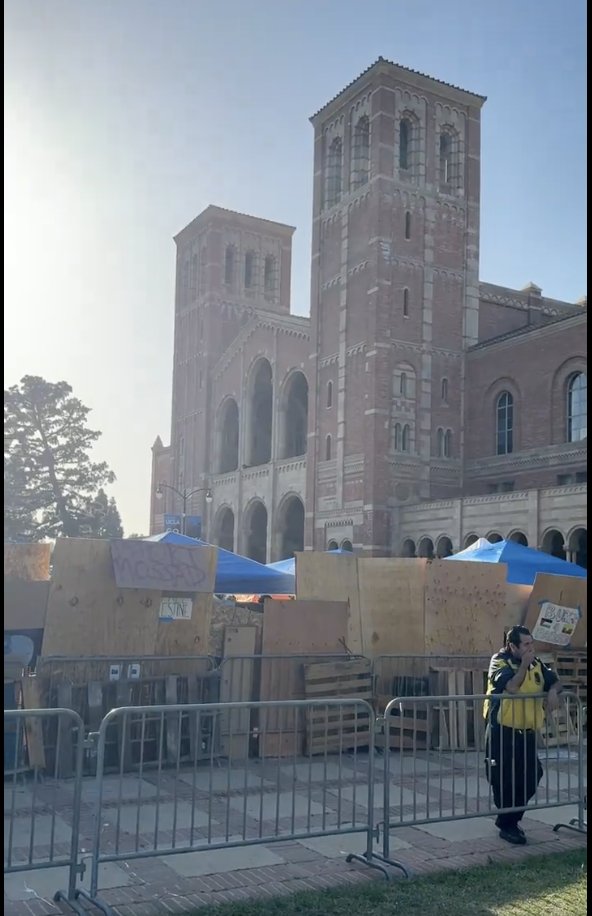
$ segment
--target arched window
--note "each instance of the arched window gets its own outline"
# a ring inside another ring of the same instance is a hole
[[[363,115],[357,122],[354,128],[352,140],[351,171],[351,189],[355,190],[367,183],[369,175],[370,155],[370,134],[369,119],[367,115]]]
[[[408,393],[407,378],[407,374],[403,371],[400,376],[400,381],[399,392],[402,398],[406,398]]]
[[[327,545],[327,550],[329,551],[333,551],[338,549],[338,543],[334,540],[330,540]]]
[[[410,241],[411,237],[411,214],[408,210],[405,214],[405,239]]]
[[[513,453],[513,397],[509,392],[505,391],[498,397],[496,407],[496,454],[501,455]]]
[[[399,168],[405,170],[410,169],[411,155],[412,123],[408,118],[403,118],[400,123],[399,144]]]
[[[350,540],[348,539],[344,539],[341,544],[341,550],[349,552],[353,552],[353,546]]]
[[[450,133],[444,132],[440,134],[439,153],[440,177],[440,184],[448,185],[452,183],[453,139]]]
[[[445,404],[448,400],[448,378],[443,378],[441,382],[441,399]]]
[[[276,288],[276,261],[275,257],[271,255],[266,255],[264,263],[264,289],[265,293],[273,293]]]
[[[438,457],[442,457],[444,453],[444,431],[440,427],[437,431],[437,451]]]
[[[254,252],[250,251],[245,254],[244,283],[245,289],[252,289],[255,282],[255,256]]]
[[[332,407],[333,395],[333,382],[329,381],[327,384],[326,395],[326,407],[328,408]]]
[[[568,383],[567,394],[567,441],[572,442],[582,441],[587,438],[587,377],[585,373],[580,372],[571,376]]]
[[[400,423],[396,423],[394,427],[394,450],[398,452],[402,450],[402,428]]]
[[[410,452],[410,427],[407,423],[403,428],[402,435],[402,452]]]
[[[224,282],[228,285],[232,285],[234,281],[235,265],[235,251],[234,246],[230,245],[226,247],[225,254],[225,259]]]
[[[325,445],[325,460],[330,460],[332,453],[332,440],[331,435],[327,435]]]
[[[452,434],[451,430],[447,430],[444,432],[443,443],[443,457],[447,458],[451,457]]]
[[[342,194],[342,138],[336,137],[332,141],[327,152],[326,167],[326,189],[325,193],[326,205],[330,207],[338,203]]]
[[[403,288],[403,317],[409,317],[409,292],[408,288]]]

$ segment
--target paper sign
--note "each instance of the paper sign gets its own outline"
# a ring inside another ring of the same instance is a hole
[[[159,618],[167,620],[191,620],[193,607],[193,602],[191,598],[177,597],[165,597],[161,600],[159,612]]]
[[[115,579],[119,588],[131,588],[157,590],[165,592],[212,592],[215,578],[215,548],[208,546],[187,546],[158,542],[150,542],[139,539],[111,541],[111,550]]]
[[[580,609],[560,606],[548,601],[540,602],[540,611],[538,619],[532,633],[534,640],[564,647],[569,645],[581,615]]]

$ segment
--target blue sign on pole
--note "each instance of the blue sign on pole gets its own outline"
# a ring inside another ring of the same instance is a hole
[[[190,537],[195,538],[201,538],[202,534],[202,516],[195,516],[187,515],[185,521],[185,534]]]
[[[166,532],[182,533],[182,515],[164,514],[164,527]]]

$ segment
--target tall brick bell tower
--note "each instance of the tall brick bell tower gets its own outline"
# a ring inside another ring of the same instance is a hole
[[[380,59],[310,119],[315,130],[311,314],[311,342],[306,537],[307,547],[360,546],[371,556],[399,552],[398,506],[459,495],[462,481],[465,351],[477,341],[480,171],[480,111],[485,98]]]

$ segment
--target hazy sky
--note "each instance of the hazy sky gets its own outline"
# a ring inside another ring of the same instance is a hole
[[[532,280],[549,296],[573,301],[585,294],[586,18],[583,0],[214,0],[5,0],[5,384],[16,383],[25,373],[68,382],[92,411],[90,422],[104,433],[97,450],[118,475],[113,489],[127,532],[148,533],[151,446],[157,434],[169,441],[173,332],[174,234],[211,203],[295,225],[292,310],[308,314],[312,162],[312,131],[308,118],[380,55],[484,95],[482,150],[481,279],[519,287]]]

